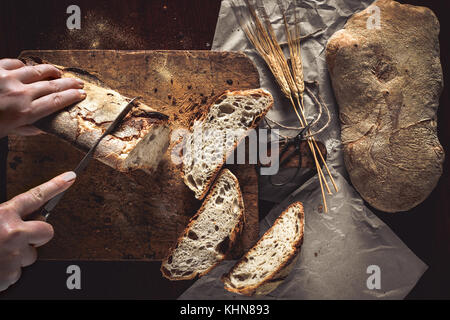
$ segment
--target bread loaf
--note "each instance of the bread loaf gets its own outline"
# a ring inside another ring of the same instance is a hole
[[[68,107],[57,113],[43,119],[36,124],[41,130],[55,135],[67,141],[82,150],[87,151],[93,146],[107,128],[128,103],[130,99],[109,88],[97,78],[84,70],[57,66],[63,73],[62,78],[74,77],[82,79],[87,96],[84,100]],[[170,133],[167,118],[144,104],[136,101],[131,110],[113,134],[105,137],[97,147],[94,154],[95,158],[117,170],[124,172],[139,169],[151,173],[155,171],[169,144]],[[30,65],[44,62],[27,57],[24,62]]]
[[[270,93],[262,89],[255,89],[251,90],[226,92],[217,98],[211,105],[208,112],[199,120],[195,122],[192,129],[193,133],[188,136],[184,142],[187,153],[183,155],[183,160],[182,167],[185,184],[194,192],[197,199],[202,199],[206,194],[212,182],[228,157],[236,147],[241,140],[245,138],[249,130],[255,128],[261,119],[273,105],[273,99]],[[228,138],[233,136],[234,140]]]
[[[228,273],[222,276],[225,289],[229,291],[249,296],[258,295],[266,295],[278,287],[289,274],[298,258],[301,245],[303,241],[304,227],[304,218],[303,205],[299,202],[295,202],[282,212],[273,225],[262,237],[234,266]]]
[[[436,185],[443,171],[444,152],[437,136],[437,112],[440,94],[443,88],[443,78],[441,69],[438,37],[439,33],[439,23],[432,11],[426,8],[400,4],[391,0],[380,0],[375,2],[365,10],[352,16],[343,29],[335,33],[328,42],[326,53],[328,67],[334,91],[339,107],[341,130],[345,164],[352,183],[361,196],[372,206],[382,211],[391,212],[405,211],[414,207],[426,199]],[[376,19],[380,20],[377,28]]]
[[[209,193],[198,212],[192,217],[188,225],[174,248],[162,262],[161,269],[163,276],[171,280],[183,280],[192,279],[197,276],[201,276],[207,273],[226,257],[226,255],[237,239],[242,230],[244,219],[244,205],[241,192],[238,181],[234,175],[227,169],[224,169],[217,178]]]

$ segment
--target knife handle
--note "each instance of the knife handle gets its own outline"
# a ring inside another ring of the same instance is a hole
[[[24,218],[24,221],[42,221],[46,222],[49,215],[49,212],[43,207],[38,210],[28,215]]]

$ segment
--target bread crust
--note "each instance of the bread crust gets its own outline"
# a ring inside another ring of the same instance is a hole
[[[202,194],[198,197],[195,197],[200,200],[204,198],[208,192],[218,173],[219,173],[227,159],[233,152],[237,147],[242,140],[247,136],[249,131],[255,129],[258,125],[260,121],[267,113],[273,106],[274,102],[272,95],[264,89],[259,88],[257,89],[242,90],[236,91],[232,91],[228,90],[223,93],[216,99],[212,101],[208,107],[207,111],[201,116],[199,120],[204,120],[209,113],[211,107],[219,100],[224,96],[232,95],[230,96],[243,95],[260,94],[269,97],[271,101],[269,105],[259,116],[255,118],[252,124],[245,132],[233,145],[224,155],[222,162],[213,173],[210,179],[206,182],[204,190]],[[185,174],[184,166],[182,163],[182,177],[184,181],[186,181]]]
[[[266,295],[275,289],[289,274],[298,259],[304,236],[304,210],[301,202],[294,202],[285,209],[275,221],[273,225],[243,257],[225,274],[221,278],[222,282],[224,282],[224,288],[228,291],[248,296],[261,295]],[[298,217],[302,224],[299,237],[293,245],[292,251],[288,258],[275,270],[266,276],[264,280],[259,283],[252,286],[248,286],[241,288],[235,288],[230,285],[230,276],[234,271],[252,252],[260,243],[264,238],[265,235],[270,233],[275,226],[281,221],[283,214],[293,207],[298,207]]]
[[[189,232],[191,227],[196,221],[199,215],[204,211],[206,204],[212,196],[211,192],[204,200],[201,206],[194,216],[190,220],[188,224],[181,235],[178,237],[177,242],[169,251],[167,255],[163,260],[160,268],[162,275],[166,278],[170,280],[190,280],[196,278],[197,276],[200,277],[208,273],[222,261],[226,258],[230,250],[234,245],[240,236],[242,232],[245,220],[245,211],[242,194],[237,178],[229,170],[225,168],[219,175],[217,179],[220,179],[220,176],[226,174],[230,174],[230,176],[236,184],[238,195],[240,211],[238,222],[235,227],[231,232],[229,236],[229,243],[228,247],[226,251],[222,256],[216,263],[206,270],[202,272],[195,271],[188,276],[173,277],[165,271],[164,265],[177,247],[178,243],[180,243],[183,238],[186,237]]]

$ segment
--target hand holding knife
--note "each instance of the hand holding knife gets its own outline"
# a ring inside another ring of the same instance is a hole
[[[129,101],[129,102],[118,115],[92,147],[90,149],[77,166],[73,171],[77,176],[86,168],[93,156],[94,152],[96,148],[102,140],[104,138],[108,135],[114,132],[117,127],[129,112],[133,104],[137,97],[135,97]],[[51,212],[62,198],[65,192],[63,192],[52,198],[40,211],[39,213],[46,221],[49,216]],[[157,111],[155,114],[159,114]]]

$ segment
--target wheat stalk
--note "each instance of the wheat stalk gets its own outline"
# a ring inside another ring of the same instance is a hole
[[[271,40],[276,51],[279,62],[283,71],[283,73],[288,82],[292,95],[287,97],[290,101],[299,120],[302,127],[306,127],[308,124],[304,111],[299,103],[299,107],[302,117],[298,112],[292,96],[298,101],[303,101],[304,84],[302,64],[300,54],[300,42],[294,45],[288,26],[284,10],[282,11],[286,34],[287,37],[291,60],[291,67],[290,69],[286,58],[276,39],[273,29],[263,6],[261,11],[262,11],[267,28],[271,36]],[[324,211],[327,212],[327,205],[324,190],[324,185],[327,190],[328,194],[332,194],[327,183],[319,162],[315,147],[312,142],[312,138],[307,138],[307,141],[313,156],[318,173],[324,207]],[[320,157],[323,158],[319,149],[316,150],[320,153]],[[311,134],[309,127],[307,132]],[[281,1],[277,3],[281,6]]]
[[[268,66],[281,90],[284,95],[290,102],[300,123],[301,128],[305,128],[308,124],[305,114],[303,99],[305,88],[300,44],[301,34],[296,12],[294,13],[295,21],[295,33],[291,34],[283,6],[280,0],[277,0],[283,18],[290,58],[289,64],[278,41],[267,14],[263,5],[260,6],[260,12],[264,20],[264,25],[259,17],[254,6],[248,0],[244,0],[250,16],[244,17],[241,11],[236,10],[237,6],[235,2],[231,3],[239,23],[247,37]],[[324,211],[327,212],[327,207],[324,189],[331,195],[331,192],[319,161],[319,158],[324,165],[333,185],[338,192],[337,187],[325,161],[309,127],[308,129],[307,142],[313,156],[318,173],[324,207]],[[322,112],[322,104],[314,95],[314,99],[320,107],[320,116]]]
[[[304,82],[303,67],[301,56],[300,39],[300,28],[297,19],[296,11],[294,9],[295,27],[295,35],[292,35],[289,29],[287,19],[285,14],[285,10],[280,0],[278,0],[278,5],[282,14],[290,56],[291,65],[291,71],[297,90],[296,99],[304,121],[300,121],[304,126],[308,125],[303,106],[303,96],[305,88]],[[322,161],[323,157],[316,143],[313,145],[310,128],[308,128],[309,137],[307,137],[308,144],[313,155],[317,168],[324,206],[324,211],[327,212],[327,205],[323,187],[325,187],[329,195],[331,192],[317,158],[315,147],[316,147]]]
[[[303,67],[301,56],[300,37],[300,27],[297,18],[297,13],[294,9],[295,29],[295,34],[291,34],[282,2],[278,0],[278,5],[282,14],[290,56],[292,77],[295,79],[298,95],[295,96],[302,116],[304,126],[308,125],[304,110],[303,96],[305,88],[304,82]],[[308,135],[307,140],[315,160],[317,168],[319,180],[320,183],[324,206],[324,211],[327,212],[326,200],[323,189],[323,185],[327,190],[328,194],[332,194],[330,190],[320,165],[317,158],[316,151],[322,161],[326,166],[326,163],[316,142],[312,136],[310,128],[308,128]],[[327,167],[326,168],[332,180],[333,179]]]
[[[282,12],[290,53],[292,72],[300,93],[297,101],[306,125],[307,124],[304,109],[303,93],[305,89],[303,71],[303,66],[301,56],[300,38],[301,39],[300,25],[297,19],[297,12],[294,8],[294,20],[295,36],[294,34],[295,41],[291,40],[294,39],[289,30],[284,8],[280,0],[278,0],[279,7]],[[335,182],[315,140],[312,136],[310,129],[308,129],[308,135],[307,139],[312,141],[317,150],[320,157],[325,168],[337,193],[338,189]],[[328,125],[331,119],[328,108],[325,107],[328,116],[327,123],[318,131],[313,134],[316,134],[325,129]],[[322,102],[318,99],[315,96],[310,90],[308,90],[311,97],[312,96],[319,108],[322,108]],[[326,185],[328,193],[331,194],[325,179],[323,172],[319,171]]]

